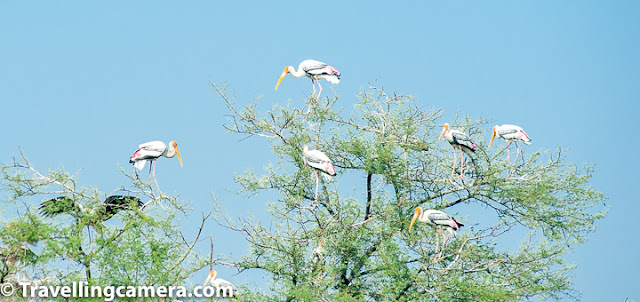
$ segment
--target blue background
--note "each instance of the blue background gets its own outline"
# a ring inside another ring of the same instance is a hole
[[[413,95],[424,108],[443,108],[447,118],[457,112],[523,126],[535,142],[527,151],[551,149],[558,145],[569,148],[568,161],[596,165],[592,186],[606,194],[611,209],[607,218],[598,222],[596,231],[566,259],[579,266],[572,274],[583,301],[618,301],[640,297],[638,282],[640,243],[634,225],[640,205],[637,195],[637,120],[640,86],[640,3],[635,1],[492,1],[472,2],[314,1],[268,2],[224,1],[122,1],[98,2],[76,1],[4,1],[0,3],[0,162],[10,162],[21,146],[37,169],[79,171],[78,180],[109,194],[127,182],[116,166],[132,169],[127,160],[140,143],[152,140],[178,140],[185,167],[180,168],[177,160],[159,160],[157,174],[162,190],[193,202],[193,217],[184,221],[185,232],[194,233],[201,213],[211,211],[210,193],[218,196],[233,215],[264,212],[265,197],[243,198],[236,195],[233,177],[250,167],[258,172],[274,158],[264,139],[243,139],[223,131],[226,108],[207,82],[227,82],[241,105],[259,97],[262,104],[299,102],[311,93],[310,80],[286,78],[276,93],[273,88],[283,68],[309,58],[325,61],[342,72],[342,81],[337,87],[325,82],[323,96],[340,95],[340,103],[348,109],[357,101],[356,94],[373,82],[389,91]],[[216,253],[245,254],[246,244],[238,234],[226,232],[211,222],[205,231],[216,239]],[[233,282],[265,286],[265,277],[253,273],[222,277]],[[203,242],[200,248],[206,253],[209,242]]]

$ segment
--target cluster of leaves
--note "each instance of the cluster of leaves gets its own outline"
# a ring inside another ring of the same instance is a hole
[[[604,196],[587,185],[593,170],[589,167],[579,169],[564,160],[562,149],[534,152],[511,164],[504,159],[504,150],[490,155],[483,138],[488,121],[459,118],[449,122],[456,128],[463,128],[478,144],[479,150],[467,160],[463,178],[451,178],[452,159],[450,145],[436,141],[442,125],[440,110],[422,110],[411,97],[388,94],[374,87],[362,94],[352,113],[345,114],[342,109],[335,109],[338,99],[311,100],[315,107],[309,115],[297,109],[276,105],[265,113],[259,113],[257,101],[242,108],[236,105],[223,86],[212,84],[214,89],[224,100],[231,113],[226,127],[231,133],[267,138],[279,160],[262,175],[249,171],[236,178],[244,194],[253,195],[265,191],[275,192],[277,197],[269,205],[270,222],[229,217],[220,204],[214,203],[217,221],[224,226],[244,234],[250,245],[249,253],[234,262],[241,269],[259,269],[273,276],[271,292],[249,291],[243,295],[257,301],[427,301],[512,301],[533,298],[543,299],[575,297],[568,274],[573,266],[564,262],[562,256],[594,230],[594,222],[605,215]],[[413,211],[418,206],[451,212],[474,211],[473,215],[461,217],[468,228],[448,243],[441,257],[435,257],[433,229],[421,227],[409,235],[406,230]],[[339,174],[334,182],[322,181],[319,199],[314,198],[315,181],[302,161],[303,145],[323,151],[331,158]],[[520,248],[508,248],[509,242],[520,241]]]
[[[121,196],[111,196],[107,198],[95,188],[82,187],[77,184],[74,175],[64,172],[40,173],[22,154],[21,158],[8,165],[1,165],[3,192],[5,196],[3,209],[12,211],[4,214],[0,225],[0,283],[12,283],[15,289],[22,289],[21,283],[47,286],[56,285],[69,286],[75,282],[85,281],[90,286],[121,286],[184,285],[187,278],[194,272],[206,266],[211,261],[191,252],[201,233],[191,243],[183,236],[175,236],[182,233],[179,223],[179,216],[187,210],[184,203],[175,198],[154,192],[150,184],[142,182],[136,175],[127,175],[133,185],[132,189],[119,188]],[[12,298],[17,301],[23,299],[19,290]],[[95,301],[104,301],[103,297]]]

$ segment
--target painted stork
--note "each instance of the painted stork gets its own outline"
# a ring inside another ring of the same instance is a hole
[[[438,140],[439,141],[443,136],[454,149],[454,162],[452,170],[452,177],[455,170],[456,162],[456,148],[460,150],[461,163],[460,172],[460,178],[462,178],[464,171],[464,162],[463,151],[468,154],[476,151],[476,144],[472,141],[471,141],[470,137],[463,132],[458,130],[452,130],[447,122],[443,125],[443,129]]]
[[[305,76],[312,80],[313,91],[312,95],[315,95],[316,90],[315,87],[315,82],[318,82],[319,91],[315,99],[318,100],[323,88],[320,83],[320,79],[324,79],[334,84],[338,84],[340,81],[340,73],[337,69],[322,62],[314,60],[303,60],[298,67],[297,71],[291,66],[285,67],[275,87],[276,91],[281,82],[287,74],[291,74],[292,76],[297,78]],[[311,109],[311,105],[309,105],[308,113]]]
[[[303,159],[304,163],[314,169],[314,174],[316,179],[315,200],[317,200],[318,194],[319,181],[318,170],[328,177],[337,175],[331,161],[327,155],[321,151],[317,150],[309,150],[308,146],[304,144],[303,151]]]
[[[169,144],[169,148],[163,141],[153,141],[141,144],[140,144],[138,150],[134,152],[129,161],[139,170],[143,169],[147,161],[151,161],[149,169],[149,181],[151,181],[151,171],[153,166],[153,177],[157,187],[158,185],[155,174],[156,160],[162,156],[169,158],[171,158],[177,155],[180,162],[181,168],[183,165],[176,141],[171,141]]]
[[[209,283],[214,287],[215,287],[218,293],[222,293],[222,301],[224,301],[224,297],[228,295],[228,296],[232,297],[235,295],[239,295],[236,287],[230,282],[226,280],[220,278],[216,278],[217,272],[212,269],[204,283],[203,288]]]
[[[412,227],[416,220],[426,223],[435,229],[436,239],[436,244],[435,253],[438,253],[439,240],[438,233],[439,230],[443,237],[442,249],[446,245],[447,238],[442,229],[444,228],[448,235],[452,237],[456,237],[456,232],[463,224],[458,221],[450,215],[444,212],[434,209],[430,209],[423,211],[421,207],[417,207],[412,218],[409,228],[409,232],[411,231]]]
[[[516,162],[520,152],[517,142],[520,141],[523,143],[528,145],[531,144],[531,140],[527,133],[520,127],[515,125],[505,124],[500,126],[496,125],[493,128],[493,132],[492,137],[490,141],[489,150],[490,150],[494,138],[502,138],[506,141],[507,147],[507,161],[510,162],[510,156],[509,147],[511,142],[514,141],[517,151]]]

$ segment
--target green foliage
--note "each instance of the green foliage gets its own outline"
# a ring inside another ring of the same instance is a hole
[[[211,262],[191,251],[201,233],[192,243],[186,243],[179,224],[179,217],[184,213],[186,205],[177,199],[152,190],[151,184],[145,183],[133,175],[126,175],[134,185],[129,189],[121,189],[126,195],[113,195],[106,197],[96,189],[78,185],[73,176],[65,172],[51,172],[44,174],[33,168],[23,154],[21,160],[14,160],[13,164],[0,166],[3,176],[1,183],[5,193],[4,207],[12,210],[13,215],[4,215],[0,225],[0,283],[9,283],[19,290],[18,283],[71,286],[74,282],[86,281],[89,285],[110,286],[159,286],[183,285],[192,273],[204,267]],[[22,301],[21,296],[13,296],[13,301]],[[104,298],[96,298],[95,301],[104,301]],[[203,225],[208,216],[202,218]],[[93,301],[83,297],[83,301]]]
[[[464,178],[451,178],[452,157],[450,145],[437,141],[442,125],[440,110],[422,110],[411,97],[391,95],[374,88],[360,95],[360,102],[351,110],[337,109],[338,99],[308,100],[316,105],[310,114],[303,114],[297,109],[276,105],[265,113],[259,113],[257,102],[240,109],[222,87],[213,83],[213,87],[224,100],[231,114],[226,128],[233,133],[264,138],[269,141],[278,160],[261,175],[249,170],[235,179],[247,197],[267,192],[276,198],[269,203],[270,221],[259,221],[240,218],[239,222],[228,216],[220,204],[215,207],[218,223],[243,234],[251,245],[248,253],[234,262],[240,269],[259,269],[273,276],[272,293],[248,292],[244,295],[256,301],[474,301],[514,301],[532,298],[551,299],[576,297],[567,274],[574,267],[564,262],[563,257],[574,246],[586,240],[589,233],[594,230],[594,221],[605,216],[604,196],[587,185],[593,171],[591,167],[580,169],[564,161],[563,150],[536,151],[508,164],[503,148],[492,154],[488,152],[482,135],[486,135],[487,121],[461,117],[449,122],[454,128],[462,128],[478,145],[478,151],[467,159]],[[456,237],[449,240],[441,256],[436,255],[434,229],[418,224],[412,234],[406,231],[414,209],[418,206],[443,210],[453,214],[466,209],[474,214],[459,218],[466,226]],[[321,180],[319,200],[314,200],[315,180],[302,160],[302,145],[326,152],[340,173],[333,181]],[[521,241],[520,248],[508,247],[514,241]]]

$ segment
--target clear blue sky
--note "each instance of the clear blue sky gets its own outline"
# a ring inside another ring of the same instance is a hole
[[[559,145],[570,148],[568,159],[577,164],[588,163],[596,165],[592,185],[607,195],[611,214],[599,223],[589,242],[575,249],[567,260],[578,265],[574,273],[575,288],[583,294],[583,301],[622,301],[627,297],[639,299],[640,241],[634,225],[640,205],[636,192],[638,167],[637,116],[640,110],[640,1],[457,1],[398,3],[394,1],[292,1],[288,3],[224,1],[121,1],[102,3],[87,1],[1,1],[0,6],[0,88],[1,162],[9,162],[21,146],[37,168],[45,171],[62,167],[71,172],[81,169],[79,181],[110,193],[126,182],[116,165],[132,169],[127,160],[139,143],[151,140],[178,140],[185,166],[180,169],[177,160],[160,160],[157,175],[163,190],[193,201],[194,217],[211,210],[210,192],[220,196],[234,214],[263,210],[264,197],[244,199],[229,192],[238,188],[231,177],[249,167],[259,172],[271,157],[261,154],[270,148],[259,138],[242,141],[222,129],[226,109],[218,96],[212,92],[206,80],[228,83],[242,104],[260,96],[263,104],[302,100],[310,91],[310,80],[286,78],[276,93],[273,88],[282,69],[308,58],[324,61],[338,68],[343,74],[340,86],[325,85],[324,96],[334,95],[329,87],[335,88],[346,108],[355,102],[355,95],[373,81],[389,90],[412,95],[427,108],[443,108],[451,116],[459,110],[469,115],[524,126],[535,141],[528,151],[549,149]],[[217,245],[216,253],[245,254],[243,238],[223,232],[213,223],[207,230],[218,242],[231,241],[230,245]],[[224,279],[262,282],[242,275]],[[185,221],[187,232],[197,226]]]

